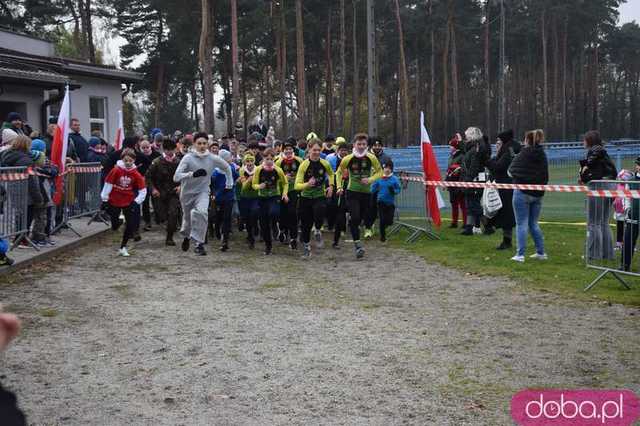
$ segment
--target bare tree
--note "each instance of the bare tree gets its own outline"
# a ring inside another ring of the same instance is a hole
[[[340,83],[340,105],[339,126],[339,130],[343,135],[345,131],[344,125],[346,110],[346,80],[347,82],[346,73],[346,34],[345,11],[345,0],[340,0],[340,75],[341,78]]]
[[[409,106],[408,83],[404,42],[404,37],[400,12],[399,0],[395,0],[395,9],[396,21],[399,39],[399,44],[400,60],[399,69],[400,101],[401,122],[402,126],[401,141],[401,146],[408,144],[409,130]]]
[[[213,33],[211,29],[213,26],[214,15],[213,10],[213,0],[201,0],[202,11],[201,15],[201,31],[199,47],[199,59],[202,72],[204,105],[204,117],[203,130],[210,133],[215,133],[214,90],[212,49],[213,43]]]
[[[352,102],[351,121],[351,136],[355,135],[358,130],[359,100],[359,73],[357,37],[357,0],[352,0],[353,15],[352,30],[353,44],[352,48],[353,66]]]
[[[237,4],[237,0],[231,0],[231,36],[232,70],[232,88],[231,92],[232,116],[228,119],[234,124],[239,121],[240,85],[240,74],[238,58],[238,27]]]
[[[333,71],[332,48],[332,11],[329,7],[327,23],[326,44],[325,48],[326,52],[326,65],[327,73],[325,98],[325,134],[334,131],[334,115],[333,82]]]
[[[296,0],[295,4],[296,12],[296,30],[297,78],[298,89],[297,98],[297,104],[299,119],[299,126],[300,134],[304,134],[308,126],[308,119],[306,111],[306,77],[305,68],[303,24],[303,17],[302,0]]]

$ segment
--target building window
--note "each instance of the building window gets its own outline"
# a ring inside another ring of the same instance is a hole
[[[106,120],[107,104],[107,99],[102,97],[90,97],[90,115],[89,119],[91,132],[98,130],[102,133],[103,138],[108,139],[108,135],[106,134],[107,124]]]

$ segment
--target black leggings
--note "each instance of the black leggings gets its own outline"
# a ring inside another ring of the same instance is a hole
[[[298,209],[299,197],[297,191],[292,191],[288,193],[289,199],[287,203],[282,202],[281,207],[279,223],[280,223],[280,230],[288,233],[288,236],[293,240],[297,239],[298,235]]]
[[[377,207],[378,212],[380,221],[379,226],[381,239],[386,240],[386,231],[387,227],[393,225],[395,210],[395,205],[391,204],[391,205],[381,202],[378,202]]]
[[[280,214],[280,196],[274,196],[276,197],[259,198],[258,202],[260,211],[260,216],[259,220],[262,237],[265,243],[266,248],[270,249],[272,246],[272,223],[276,221]]]
[[[334,244],[338,244],[342,232],[346,230],[346,222],[347,208],[346,195],[342,194],[337,200],[336,213],[335,219],[334,238]]]
[[[300,197],[299,202],[299,211],[302,222],[302,242],[307,245],[310,241],[311,235],[311,229],[315,223],[316,230],[321,229],[326,213],[326,198],[322,197],[314,198],[310,198]]]
[[[217,231],[221,233],[223,241],[228,241],[231,228],[233,205],[235,200],[216,200],[215,209],[215,227]]]
[[[128,240],[134,236],[138,230],[140,222],[140,209],[137,203],[133,202],[131,205],[122,208],[109,205],[108,213],[109,213],[113,230],[117,230],[121,225],[119,217],[121,212],[124,214],[125,220],[125,228],[123,234],[121,245],[121,249],[127,246]]]
[[[360,229],[359,229],[361,222],[367,219],[370,205],[370,194],[361,192],[347,191],[347,204],[350,215],[350,228],[353,240],[356,242],[360,241]]]

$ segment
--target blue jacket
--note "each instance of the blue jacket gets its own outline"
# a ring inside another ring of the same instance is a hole
[[[211,179],[211,185],[212,191],[215,195],[216,201],[233,201],[235,198],[235,189],[226,190],[226,179],[225,174],[221,172],[216,168],[213,173]],[[239,177],[239,173],[237,169],[234,165],[231,165],[231,168],[234,181],[234,186],[235,188],[235,183]]]
[[[399,194],[401,190],[400,181],[396,176],[392,175],[389,177],[384,176],[373,183],[371,187],[371,193],[377,193],[377,201],[389,205],[395,205],[395,195]]]
[[[87,162],[87,158],[89,149],[89,145],[85,138],[79,133],[69,132],[69,138],[73,141],[75,148],[79,161],[83,163]]]

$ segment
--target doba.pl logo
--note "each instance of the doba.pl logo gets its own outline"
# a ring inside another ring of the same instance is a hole
[[[513,397],[511,403],[511,412],[513,420],[518,424],[524,426],[540,426],[544,425],[563,426],[594,426],[598,425],[617,426],[631,426],[640,416],[640,400],[632,391],[626,390],[523,390]]]

